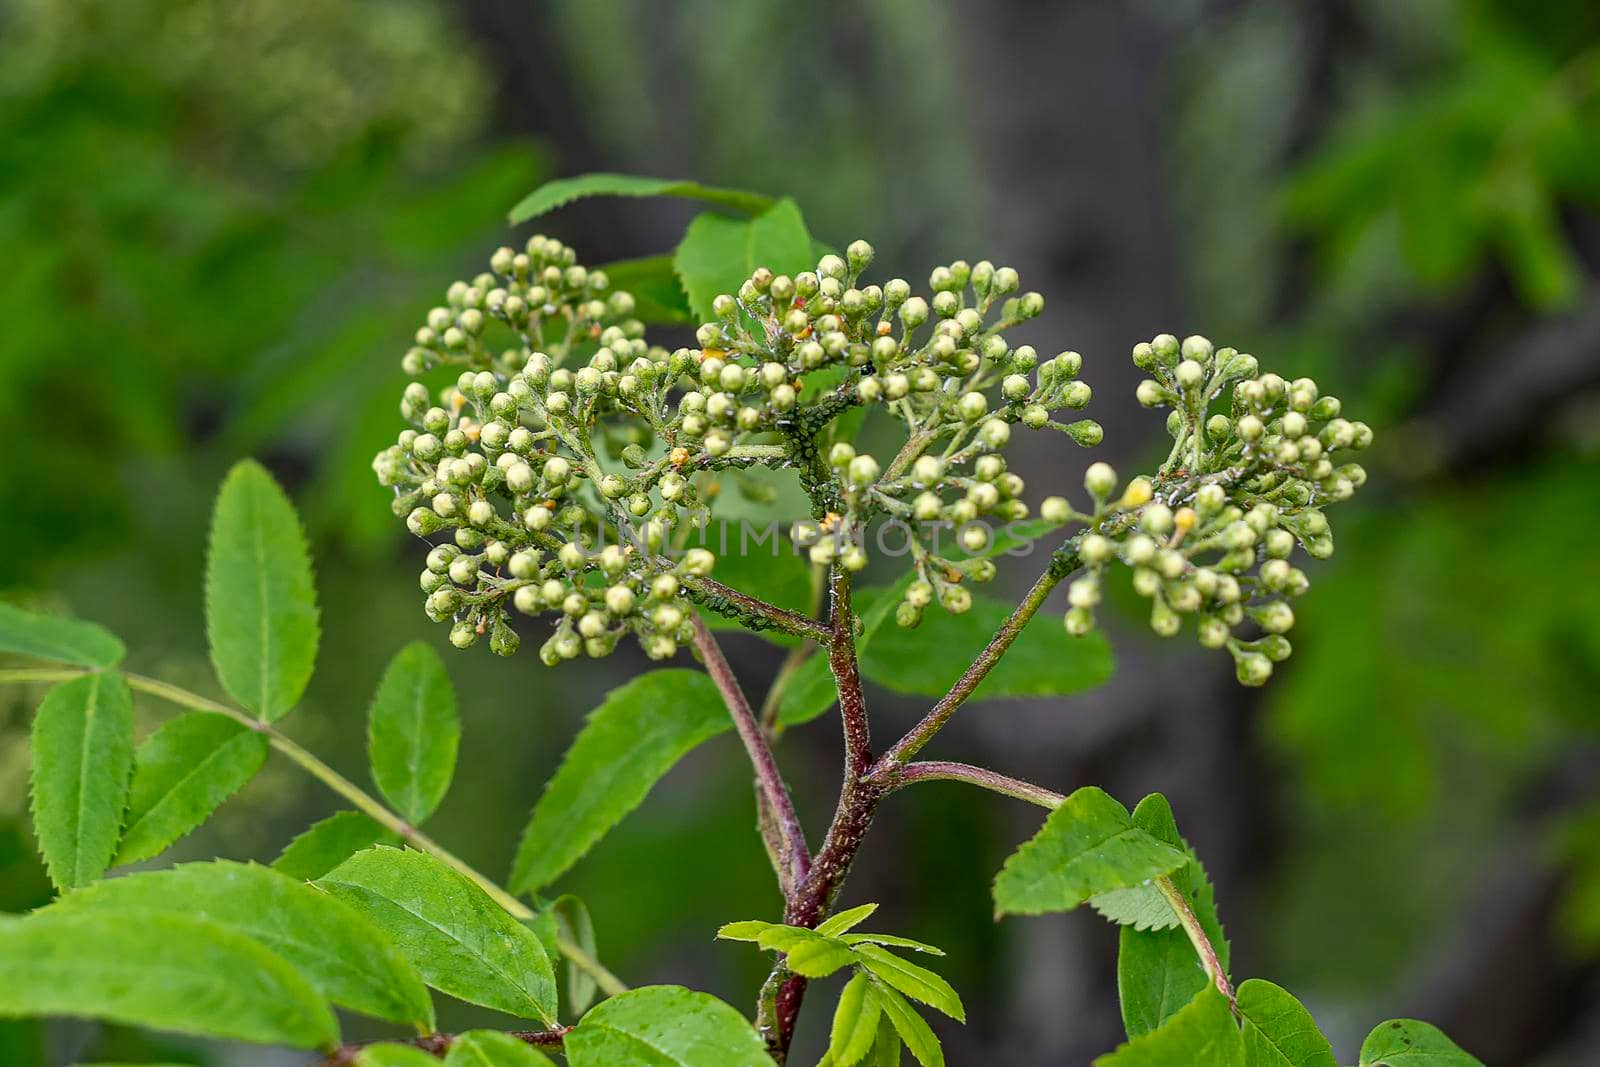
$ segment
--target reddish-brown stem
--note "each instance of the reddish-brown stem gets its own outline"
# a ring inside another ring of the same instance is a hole
[[[767,807],[763,814],[777,834],[779,850],[786,864],[778,871],[786,896],[807,877],[810,867],[808,846],[791,798],[760,725],[719,645],[702,619],[697,615],[693,619],[695,645],[709,674],[722,696],[752,765]]]
[[[574,1027],[562,1026],[551,1030],[541,1031],[507,1031],[507,1035],[534,1047],[560,1050],[563,1046],[564,1038]],[[456,1035],[444,1034],[432,1034],[409,1039],[383,1039],[389,1043],[407,1044],[438,1057],[443,1057],[456,1040]],[[344,1067],[355,1062],[361,1051],[368,1046],[380,1042],[362,1042],[343,1045],[328,1055],[321,1063],[320,1067]]]

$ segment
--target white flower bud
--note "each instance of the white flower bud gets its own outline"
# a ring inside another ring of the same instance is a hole
[[[1103,462],[1096,462],[1087,468],[1084,478],[1085,489],[1097,500],[1103,500],[1115,490],[1117,483],[1117,475],[1111,466]]]

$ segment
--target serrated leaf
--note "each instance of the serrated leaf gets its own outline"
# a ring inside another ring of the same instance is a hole
[[[1142,886],[1109,891],[1091,898],[1089,903],[1101,916],[1118,925],[1129,926],[1139,931],[1162,930],[1178,926],[1179,918],[1165,898],[1153,888]]]
[[[648,325],[677,325],[690,323],[692,319],[687,297],[673,268],[673,260],[669,254],[607,263],[599,268],[609,277],[611,291],[627,291],[635,301],[633,316]]]
[[[541,1052],[511,1035],[496,1031],[476,1030],[460,1034],[452,1043],[444,1061],[444,1067],[554,1067],[553,1062]]]
[[[1126,1030],[1130,1037],[1156,1029],[1211,982],[1186,932],[1177,928],[1142,930],[1136,924],[1124,927],[1119,936],[1118,975],[1119,1000]],[[1217,913],[1213,892],[1199,859],[1180,834],[1168,802],[1160,793],[1145,797],[1133,812],[1133,824],[1163,843],[1182,850],[1188,861],[1169,876],[1188,903],[1226,970],[1230,950]],[[1172,910],[1156,888],[1144,886],[1124,891],[1127,896],[1159,899],[1170,915]]]
[[[869,943],[882,946],[905,948],[919,952],[936,956],[944,956],[945,952],[940,948],[902,936],[874,933],[845,933],[840,938],[850,945]]]
[[[864,943],[854,946],[863,966],[877,978],[910,997],[960,1021],[965,1022],[964,1008],[958,995],[946,980],[932,971],[910,962],[875,944]]]
[[[570,1067],[774,1067],[763,1041],[746,1018],[735,1009],[710,995],[675,986],[649,986],[609,998],[586,1014],[565,1040],[564,1048]]]
[[[254,940],[197,916],[145,915],[137,923],[114,913],[43,913],[0,925],[0,1016],[70,1015],[191,1034],[305,1048],[330,1048],[338,1043],[338,1026],[326,1000],[293,966]]]
[[[762,265],[779,274],[795,274],[815,265],[809,235],[799,209],[792,199],[784,198],[747,221],[711,213],[700,214],[692,221],[674,255],[674,267],[689,298],[690,307],[700,321],[713,321],[711,303],[717,295],[734,293]]]
[[[378,686],[368,713],[368,751],[374,780],[389,803],[414,827],[427,819],[447,792],[455,766],[460,736],[460,725],[454,691],[443,663],[432,647],[418,640],[402,648],[391,661]]]
[[[761,920],[744,920],[728,923],[720,927],[716,935],[718,939],[749,942],[757,942],[760,936],[781,925]]]
[[[902,1040],[893,1022],[886,1012],[880,1012],[877,1038],[869,1058],[863,1067],[902,1067]],[[875,986],[874,993],[880,992]],[[937,1038],[934,1045],[937,1049]]]
[[[759,936],[757,943],[763,948],[784,953],[786,966],[795,973],[811,978],[822,978],[858,961],[858,953],[849,945],[837,939],[822,935],[813,930],[789,926],[774,926]]]
[[[354,1062],[356,1067],[439,1067],[440,1061],[431,1054],[413,1046],[390,1042],[383,1042],[367,1046],[358,1053]]]
[[[291,841],[271,866],[285,875],[304,881],[315,881],[357,852],[377,844],[400,845],[399,838],[363,813],[355,811],[340,811],[314,824]]]
[[[132,698],[125,681],[113,671],[74,678],[53,688],[40,704],[32,728],[32,812],[35,832],[51,882],[60,890],[91,883],[105,872],[116,850],[128,796],[133,759]]]
[[[947,692],[1010,616],[1014,605],[987,594],[976,594],[969,611],[956,616],[935,607],[925,611],[922,624],[912,629],[886,624],[860,655],[861,672],[867,679],[898,692],[937,698]],[[1115,668],[1109,642],[1097,631],[1081,638],[1068,634],[1055,616],[1046,614],[1032,619],[974,693],[972,699],[1055,696],[1088,690],[1107,681]]]
[[[1096,1058],[1092,1067],[1172,1067],[1203,1064],[1209,1067],[1245,1067],[1243,1039],[1234,1021],[1226,998],[1213,987],[1207,987],[1159,1028],[1133,1038],[1113,1052]]]
[[[114,634],[95,623],[57,616],[30,612],[10,604],[0,603],[0,652],[14,653],[92,668],[104,668],[116,665],[125,656],[125,646]]]
[[[1171,871],[1187,862],[1187,856],[1135,826],[1126,808],[1097,787],[1084,787],[1074,792],[1048,818],[1040,831],[1009,857],[993,883],[997,914],[1033,914],[1071,910],[1097,894],[1137,885]]]
[[[876,911],[879,906],[875,903],[869,903],[842,911],[824,920],[816,926],[816,932],[828,936],[839,936],[852,930]]]
[[[1359,1067],[1483,1067],[1482,1063],[1450,1040],[1442,1031],[1424,1021],[1405,1019],[1384,1021],[1370,1032],[1361,1047]]]
[[[311,566],[299,520],[286,495],[264,468],[248,459],[235,465],[220,488],[213,516],[206,573],[206,621],[212,661],[224,688],[243,706],[268,722],[278,719],[297,703],[313,671],[319,637],[318,616]]]
[[[1339,1067],[1329,1044],[1309,1012],[1298,1000],[1281,987],[1263,980],[1251,979],[1241,984],[1237,990],[1236,1003],[1243,1020],[1244,1067]]]
[[[652,671],[615,690],[590,715],[534,809],[519,846],[510,885],[513,892],[534,892],[563,874],[645,798],[652,786],[686,753],[704,741],[731,728],[731,722],[714,684],[703,672],[681,669]]]
[[[556,921],[560,935],[593,957],[597,955],[597,944],[592,918],[584,902],[575,895],[568,894],[557,898],[548,908]],[[597,983],[593,976],[570,960],[563,960],[566,972],[568,1010],[575,1015],[581,1015],[593,1001],[598,989]]]
[[[611,173],[591,173],[544,183],[529,194],[510,211],[509,218],[513,225],[525,222],[579,199],[593,196],[646,197],[670,197],[699,200],[754,214],[767,210],[772,204],[771,198],[742,190],[706,186],[690,181]]]
[[[941,1043],[927,1023],[901,994],[874,975],[872,981],[884,1016],[907,1048],[922,1067],[943,1067],[945,1062]]]
[[[843,987],[833,1016],[828,1053],[836,1067],[853,1067],[868,1055],[876,1042],[882,1007],[871,981],[865,974],[857,973]]]
[[[424,853],[379,846],[359,852],[314,883],[353,907],[387,933],[430,986],[462,1000],[551,1024],[556,1020],[557,999],[552,965],[535,933],[509,915],[476,884]]]
[[[221,714],[195,711],[167,722],[136,749],[128,810],[120,849],[114,862],[118,866],[153,857],[204,822],[213,811],[254,777],[265,761],[269,746],[264,736]]]
[[[354,910],[330,896],[267,867],[218,860],[110,879],[68,894],[45,910],[49,913],[118,915],[135,924],[150,914],[194,915],[254,940],[292,964],[330,1001],[352,1010],[431,1031],[434,1027],[433,1005],[418,973],[382,932]]]

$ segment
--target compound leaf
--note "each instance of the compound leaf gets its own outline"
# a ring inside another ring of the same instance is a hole
[[[293,965],[335,1004],[383,1019],[434,1029],[432,1003],[419,975],[383,933],[355,911],[329,895],[267,867],[224,861],[190,864],[108,880],[63,896],[48,912],[120,915],[130,923],[142,922],[146,914],[195,915],[253,939]]]
[[[286,495],[264,468],[248,459],[235,465],[221,487],[214,510],[206,574],[206,620],[212,660],[222,685],[239,703],[266,721],[274,721],[291,709],[301,696],[313,670],[319,638],[318,614],[311,565],[298,517]]]
[[[0,652],[14,653],[92,668],[105,668],[118,664],[125,654],[125,646],[115,635],[97,624],[79,620],[30,612],[10,604],[0,603]]]
[[[927,1023],[900,993],[874,975],[872,979],[874,991],[880,1004],[882,1012],[906,1047],[922,1067],[943,1067],[945,1062],[941,1043]],[[880,1037],[879,1043],[887,1062],[897,1063],[898,1050]],[[887,1058],[890,1049],[896,1053],[895,1058]]]
[[[581,198],[596,196],[613,196],[638,198],[663,196],[704,201],[755,215],[771,208],[772,198],[746,191],[701,185],[692,181],[654,178],[636,175],[609,173],[591,173],[548,182],[538,187],[512,208],[508,216],[512,225],[526,222]]]
[[[314,883],[353,907],[387,933],[429,985],[461,1000],[553,1024],[556,1017],[556,991],[552,965],[536,934],[504,911],[482,888],[432,857],[418,852],[378,846],[357,853]]]
[[[435,809],[447,791],[455,768],[461,730],[455,695],[444,665],[432,647],[418,640],[402,648],[389,663],[375,694],[368,714],[368,750],[373,777],[381,792],[408,822],[419,826]]]
[[[838,936],[851,930],[873,914],[879,906],[875,903],[867,903],[834,914],[816,926],[816,932],[828,936]]]
[[[536,805],[519,847],[509,887],[515,892],[534,892],[563,874],[645,798],[652,786],[688,751],[732,726],[715,684],[702,672],[677,668],[649,672],[610,692],[604,702],[592,712]]]
[[[882,1007],[871,981],[865,974],[857,973],[846,984],[841,992],[832,1021],[828,1053],[836,1067],[852,1067],[866,1057],[876,1043]]]
[[[265,762],[269,747],[264,736],[221,714],[193,711],[165,724],[140,745],[135,754],[126,825],[115,865],[122,865],[153,857],[204,822],[217,807],[251,780]]]
[[[49,911],[0,925],[0,1016],[69,1015],[205,1036],[306,1048],[330,1048],[338,1043],[338,1027],[327,1001],[292,965],[254,940],[201,917],[167,914],[142,916],[136,923],[119,913]]]
[[[877,978],[908,996],[960,1021],[965,1021],[964,1008],[958,995],[945,979],[929,970],[906,960],[875,944],[861,943],[854,947],[864,967]]]
[[[565,1040],[564,1048],[570,1067],[774,1067],[761,1038],[746,1018],[732,1007],[710,995],[675,986],[647,986],[605,1000],[585,1015]]]
[[[1040,831],[1009,857],[993,883],[997,914],[1033,914],[1070,910],[1101,893],[1134,886],[1170,872],[1187,862],[1187,856],[1135,826],[1129,813],[1121,804],[1097,787],[1084,787],[1074,792],[1048,818]]]
[[[132,697],[121,675],[107,672],[84,675],[54,687],[41,702],[32,727],[32,809],[34,826],[49,877],[58,889],[68,889],[91,882],[103,874],[115,853],[128,795],[133,759]]]

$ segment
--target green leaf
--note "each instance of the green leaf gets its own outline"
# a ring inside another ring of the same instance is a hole
[[[509,218],[513,225],[525,222],[579,199],[593,196],[648,197],[672,197],[704,201],[755,215],[767,210],[772,204],[771,198],[742,190],[706,186],[690,181],[652,178],[635,175],[608,173],[592,173],[548,182],[529,194],[510,211]]]
[[[761,1038],[743,1015],[715,997],[676,986],[649,986],[611,997],[587,1013],[565,1040],[564,1048],[570,1067],[774,1067]]]
[[[835,938],[824,936],[811,929],[777,925],[761,934],[756,942],[763,948],[784,953],[786,966],[795,973],[811,978],[820,978],[859,961],[859,955],[851,946]]]
[[[413,1046],[391,1042],[385,1042],[367,1046],[362,1049],[355,1059],[355,1067],[439,1067],[440,1061],[431,1054]]]
[[[552,965],[535,933],[505,912],[482,888],[429,855],[379,845],[356,854],[315,883],[359,911],[389,935],[430,986],[465,1001],[554,1025],[557,999]]]
[[[786,197],[747,221],[710,213],[701,214],[692,221],[674,255],[674,267],[689,298],[690,307],[700,321],[713,321],[711,303],[717,295],[735,293],[758,267],[766,267],[779,274],[794,274],[814,266],[810,237],[795,201]]]
[[[1208,1067],[1245,1067],[1243,1040],[1224,996],[1213,987],[1204,990],[1158,1029],[1135,1037],[1112,1053],[1097,1057],[1093,1067],[1174,1067],[1204,1064]]]
[[[1115,889],[1131,887],[1176,869],[1188,860],[1182,853],[1135,826],[1126,808],[1100,789],[1086,786],[1074,792],[1048,818],[1040,831],[1009,857],[993,883],[997,914],[1034,914],[1070,910],[1094,896]]]
[[[854,947],[863,965],[877,978],[908,996],[960,1021],[965,1021],[964,1008],[958,995],[945,979],[929,970],[904,959],[875,944],[863,943]]]
[[[1305,1007],[1287,991],[1270,982],[1252,978],[1241,984],[1237,991],[1237,1006],[1243,1018],[1243,1035],[1246,1067],[1339,1067],[1330,1045]]]
[[[1418,1020],[1398,1019],[1381,1023],[1371,1031],[1361,1047],[1359,1067],[1483,1067],[1481,1061],[1464,1051],[1433,1025]]]
[[[278,719],[297,703],[313,671],[319,637],[318,616],[311,566],[299,521],[286,495],[263,467],[246,459],[231,469],[218,495],[213,518],[206,575],[206,620],[212,660],[222,685],[240,704],[268,722]]]
[[[860,655],[861,672],[867,679],[897,692],[935,697],[945,694],[1011,614],[1013,605],[987,594],[977,594],[968,612],[956,615],[931,607],[918,627],[884,626]],[[1046,613],[1031,620],[973,695],[973,699],[1064,695],[1096,687],[1110,678],[1114,665],[1109,643],[1099,631],[1078,638],[1066,633],[1056,616]]]
[[[534,892],[563,874],[645,798],[652,786],[686,753],[702,742],[731,728],[731,722],[714,684],[705,673],[681,668],[649,672],[610,692],[604,702],[593,711],[537,803],[518,849],[510,886],[513,892]]]
[[[58,616],[33,613],[10,604],[0,603],[0,652],[22,654],[90,668],[105,668],[119,663],[125,654],[125,647],[117,637],[97,624]]]
[[[1136,923],[1124,927],[1120,933],[1118,963],[1118,990],[1125,1027],[1130,1037],[1154,1030],[1211,983],[1186,932],[1176,928],[1142,930]],[[1160,793],[1145,797],[1133,812],[1133,824],[1160,842],[1184,851],[1188,862],[1170,875],[1172,882],[1187,901],[1226,970],[1230,951],[1217,912],[1213,892],[1199,859],[1180,834],[1168,802]],[[1126,901],[1140,896],[1158,899],[1176,924],[1177,918],[1159,891],[1148,885],[1120,891],[1119,897]],[[1144,907],[1154,911],[1154,904],[1146,900]],[[1096,906],[1106,898],[1096,897]]]
[[[872,980],[883,1014],[917,1061],[925,1067],[943,1067],[945,1061],[941,1043],[927,1023],[901,994],[874,975]],[[880,1036],[880,1047],[885,1045]]]
[[[254,940],[198,916],[148,915],[135,922],[115,913],[44,913],[0,925],[0,1016],[69,1015],[192,1034],[306,1048],[330,1048],[338,1043],[338,1025],[325,999],[290,964]]]
[[[840,937],[847,943],[853,945],[868,943],[884,946],[905,948],[927,954],[938,956],[946,955],[943,950],[925,943],[901,936],[876,933],[846,933]]]
[[[812,613],[813,594],[810,562],[796,553],[770,518],[743,523],[724,518],[724,541],[719,542],[714,536],[708,539],[717,557],[714,579],[739,591],[809,617]],[[703,607],[697,609],[709,627],[718,630],[746,631],[742,624]],[[770,630],[758,632],[760,636],[777,644],[792,646],[802,643],[800,638]],[[761,522],[770,522],[773,533],[757,542],[755,537],[762,532]],[[737,492],[731,486],[723,492]],[[719,529],[719,524],[713,523],[712,530]]]
[[[272,864],[273,868],[288,876],[304,881],[315,881],[357,852],[377,844],[400,845],[400,839],[363,813],[355,811],[340,811],[316,823],[294,838]]]
[[[669,254],[608,263],[599,268],[609,277],[611,291],[625,291],[634,297],[635,305],[633,316],[648,325],[677,325],[691,323],[692,315],[686,295],[673,268],[673,259]]]
[[[757,942],[762,935],[781,925],[761,920],[744,920],[729,923],[720,927],[716,935],[718,939],[749,942]]]
[[[870,979],[864,973],[856,973],[846,984],[842,990],[833,1016],[828,1053],[836,1067],[852,1067],[868,1055],[876,1043],[882,1007]]]
[[[1129,926],[1139,931],[1164,930],[1179,925],[1179,918],[1163,895],[1152,887],[1141,886],[1110,891],[1091,898],[1090,905],[1106,919],[1118,925]]]
[[[87,674],[54,687],[41,702],[32,727],[32,812],[35,831],[51,882],[60,890],[92,882],[103,874],[115,853],[128,796],[133,757],[132,697],[124,680],[115,672]]]
[[[135,924],[152,914],[201,916],[231,931],[250,937],[296,967],[322,994],[339,1006],[394,1022],[417,1025],[427,1032],[434,1028],[434,1007],[419,975],[383,933],[354,910],[330,896],[267,867],[224,861],[190,864],[108,880],[63,896],[48,912],[118,915]]]
[[[455,695],[444,665],[432,647],[418,640],[402,648],[389,664],[375,694],[368,714],[368,750],[374,780],[391,805],[414,827],[427,820],[447,791],[454,771],[460,736],[460,726]]]
[[[902,1067],[902,1039],[888,1013],[880,1012],[877,1038],[870,1057],[863,1067]],[[880,1010],[882,1006],[881,989],[875,985],[874,991],[880,998]],[[933,1049],[935,1053],[942,1054],[934,1037]]]
[[[477,1030],[459,1034],[452,1044],[444,1061],[444,1067],[554,1067],[553,1062],[541,1052],[509,1034],[486,1030]]]
[[[851,930],[873,914],[878,908],[877,903],[868,903],[840,912],[819,923],[815,928],[817,933],[829,936],[838,936]]]
[[[550,909],[562,937],[575,944],[591,957],[598,956],[596,938],[592,918],[584,902],[575,895],[567,894],[558,898],[551,904]],[[570,960],[563,960],[566,972],[568,1009],[575,1015],[581,1015],[593,1002],[598,987],[594,977]]]
[[[204,822],[217,807],[251,780],[265,762],[269,746],[264,736],[221,714],[195,711],[168,722],[143,742],[136,751],[125,829],[115,865],[122,865],[153,857]]]

